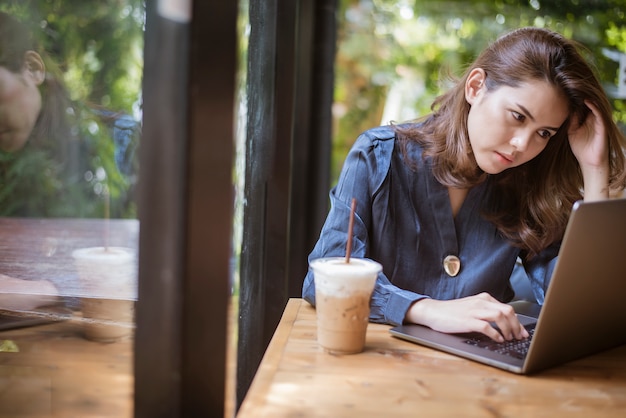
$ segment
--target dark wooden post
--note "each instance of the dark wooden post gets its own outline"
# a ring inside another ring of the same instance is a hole
[[[240,279],[240,315],[238,347],[237,404],[242,402],[279,320],[288,298],[300,296],[302,283],[307,267],[306,257],[312,248],[327,210],[331,128],[336,0],[251,0],[249,13],[251,30],[248,53],[248,105],[244,221]]]
[[[144,80],[144,132],[140,148],[140,187],[139,208],[140,230],[139,275],[139,299],[137,304],[135,352],[135,417],[151,417],[224,416],[225,394],[227,310],[230,299],[230,268],[233,200],[232,181],[235,97],[237,5],[236,1],[191,1],[192,9],[181,15],[167,13],[161,6],[170,5],[179,6],[185,2],[148,2]]]

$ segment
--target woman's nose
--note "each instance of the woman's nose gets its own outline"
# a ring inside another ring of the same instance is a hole
[[[531,139],[531,134],[527,132],[519,131],[518,130],[509,143],[514,147],[517,152],[523,152],[527,150],[529,143]]]

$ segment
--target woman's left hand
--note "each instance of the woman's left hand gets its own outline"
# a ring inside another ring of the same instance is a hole
[[[601,115],[597,107],[589,101],[584,102],[591,111],[581,126],[577,118],[572,121],[568,134],[571,149],[579,164],[584,178],[585,200],[589,200],[600,199],[608,197],[609,151],[609,146],[605,128]]]
[[[588,101],[584,102],[591,111],[582,125],[579,126],[579,121],[576,119],[573,120],[568,133],[570,146],[574,154],[582,168],[589,167],[603,167],[608,166],[608,142],[606,137],[604,124],[598,109],[595,105]]]

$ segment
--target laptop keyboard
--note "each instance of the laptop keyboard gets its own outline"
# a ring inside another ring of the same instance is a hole
[[[520,340],[513,340],[500,343],[495,341],[488,337],[482,334],[472,337],[464,341],[467,344],[486,349],[497,353],[514,357],[522,360],[527,354],[535,329],[535,324],[532,324],[526,327],[530,337]]]

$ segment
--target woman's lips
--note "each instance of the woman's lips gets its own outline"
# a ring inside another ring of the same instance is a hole
[[[512,155],[503,153],[496,151],[496,155],[498,156],[501,161],[507,164],[511,164],[514,162],[514,158]]]

